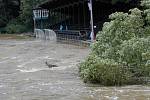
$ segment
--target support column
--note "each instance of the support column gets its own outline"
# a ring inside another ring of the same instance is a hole
[[[66,7],[64,7],[64,15],[63,13],[64,19],[64,29],[66,25],[66,18],[67,20],[66,11]]]
[[[60,8],[60,23],[62,20],[62,8]]]
[[[60,7],[58,13],[59,11],[59,22],[61,22],[61,9]]]
[[[73,12],[72,17],[72,24],[75,25],[75,20],[74,22],[75,18],[75,5],[73,5],[72,8]]]
[[[91,7],[90,10],[91,22],[90,20],[91,24],[91,41],[94,41],[94,37],[95,37],[94,33],[94,29],[93,16],[93,6],[92,8],[93,4],[92,0],[90,0],[89,4],[90,4]]]
[[[40,28],[43,29],[43,22],[42,13],[42,9],[40,9],[40,14],[41,20],[40,18],[41,21]]]
[[[67,28],[69,24],[69,7],[67,7],[66,10],[66,17],[67,15],[66,23]]]
[[[83,25],[85,29],[86,25],[86,18],[85,15],[86,17],[85,12],[85,2],[83,2]]]
[[[52,19],[51,14],[51,10],[49,8],[49,28],[51,28],[52,22],[51,17]]]
[[[51,25],[53,29],[54,19],[54,12],[52,8],[51,13]]]
[[[61,23],[63,23],[64,17],[64,8],[62,8],[62,19]]]
[[[81,26],[80,23],[80,4],[78,4],[78,28],[79,30]]]
[[[54,9],[54,26],[55,28],[56,20],[56,13]]]

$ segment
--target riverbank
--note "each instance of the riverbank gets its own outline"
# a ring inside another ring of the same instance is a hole
[[[26,39],[33,38],[29,36],[24,34],[0,34],[0,39],[3,40],[13,39],[14,40]]]

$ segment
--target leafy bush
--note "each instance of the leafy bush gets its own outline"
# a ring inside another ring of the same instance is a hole
[[[0,16],[0,27],[2,27],[6,25],[8,21],[9,20],[5,17],[1,15]]]
[[[121,48],[119,52],[120,57],[120,61],[124,62],[124,66],[127,66],[130,71],[131,71],[133,75],[131,76],[136,77],[149,77],[150,73],[150,67],[147,66],[148,63],[150,59],[149,54],[150,56],[150,37],[147,38],[134,38],[130,40],[126,41],[125,40],[123,44],[121,44]]]
[[[7,33],[11,34],[16,33],[21,33],[26,32],[31,30],[31,26],[28,26],[28,24],[24,24],[24,21],[23,23],[19,17],[15,19],[14,19],[9,22],[5,28],[6,32]]]
[[[124,67],[120,64],[116,62],[112,59],[102,59],[99,57],[93,57],[93,54],[92,56],[88,56],[90,57],[84,62],[80,65],[80,74],[81,76],[84,80],[84,82],[88,82],[89,81],[95,83],[100,83],[102,85],[121,85],[123,84],[131,81],[131,77],[132,75],[128,69]],[[94,59],[94,63],[93,61]]]
[[[132,0],[111,0],[112,4],[114,4],[118,2],[123,2],[127,3]]]
[[[18,25],[14,24],[10,24],[12,25],[8,25],[6,28],[6,32],[10,34],[17,33],[21,33],[26,31],[26,30],[25,26],[21,25],[16,24]]]
[[[2,18],[5,18],[3,15],[1,19],[1,16],[0,19],[0,27],[1,25],[6,26],[6,29],[5,27],[7,33],[19,33],[32,31],[33,27],[33,21],[32,14],[33,16],[32,12],[33,8],[38,4],[44,2],[42,1],[47,1],[45,0],[20,0],[20,5],[21,3],[20,8],[20,13],[18,17],[14,19],[9,20],[9,23],[7,20],[7,22],[3,19]],[[13,16],[9,14],[9,11],[7,16],[9,17],[10,16]],[[10,8],[6,8],[7,10]],[[10,11],[12,10],[11,8]],[[8,5],[7,3],[6,5]],[[11,0],[10,1],[11,3]],[[9,1],[8,2],[9,4]],[[6,25],[7,23],[7,26]]]
[[[109,22],[104,23],[103,30],[98,33],[96,41],[92,47],[92,51],[90,55],[80,66],[80,71],[79,71],[81,76],[84,80],[86,82],[97,82],[103,85],[114,85],[133,84],[137,84],[145,81],[143,80],[138,80],[139,77],[150,77],[150,47],[150,37],[149,28],[148,30],[149,25],[147,24],[146,26],[147,19],[142,15],[143,13],[142,11],[136,8],[130,10],[129,13],[117,12],[113,14],[112,14],[108,17],[112,20]]]

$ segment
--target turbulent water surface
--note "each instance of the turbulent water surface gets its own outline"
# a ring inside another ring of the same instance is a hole
[[[150,100],[150,87],[146,86],[136,86],[114,87],[102,87],[95,85],[88,85],[83,83],[80,79],[78,75],[78,68],[76,65],[82,61],[89,53],[89,49],[85,48],[80,48],[76,46],[55,43],[53,42],[49,42],[34,40],[26,41],[4,40],[0,40],[0,100]],[[48,68],[46,61],[49,64],[56,65],[59,67],[52,68]]]

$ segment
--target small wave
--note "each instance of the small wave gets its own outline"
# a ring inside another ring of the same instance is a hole
[[[0,88],[5,87],[2,85],[0,85]]]
[[[6,57],[2,58],[2,62],[1,60],[0,63],[6,63],[8,61],[9,57]]]
[[[11,57],[13,58],[9,58],[13,60],[19,58],[17,57]]]
[[[38,85],[45,86],[49,86],[54,84],[51,83],[39,83]]]
[[[45,57],[38,57],[31,60],[23,63],[17,66],[19,68],[23,67],[28,64],[32,63],[39,60],[48,59],[53,59],[48,56],[43,56]]]
[[[106,96],[104,97],[110,100],[118,100],[119,97],[115,96]]]
[[[6,63],[10,61],[10,60],[14,60],[18,58],[19,57],[14,57],[16,56],[12,57],[6,57],[2,58],[2,62],[1,60],[0,63]]]
[[[59,65],[61,66],[57,65],[60,67],[55,67],[51,69],[54,70],[65,70],[69,68],[75,67],[77,64],[78,63],[70,63],[70,65],[65,64],[67,65]],[[69,63],[69,62],[68,61],[68,63]]]
[[[41,59],[53,59],[48,56],[45,56],[43,57],[38,57]]]
[[[17,69],[15,70],[17,70],[24,73],[30,73],[39,71],[46,70],[48,69],[44,68],[46,69],[39,69],[33,68],[29,70]]]
[[[25,65],[29,64],[38,60],[37,58],[35,59],[30,60],[32,61],[25,62],[17,66],[18,67],[20,68],[25,66]]]
[[[3,60],[5,61],[1,61],[0,64],[5,63],[6,63],[10,60]]]

